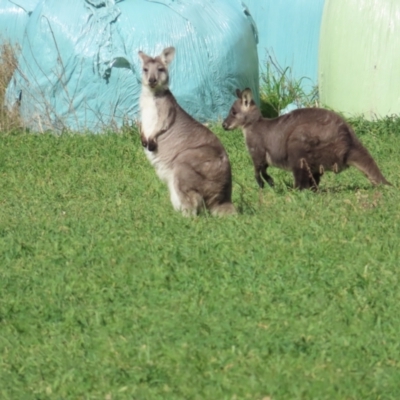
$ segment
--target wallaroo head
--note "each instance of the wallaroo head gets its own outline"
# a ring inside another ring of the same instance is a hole
[[[138,52],[140,58],[142,62],[142,84],[148,87],[153,90],[165,89],[168,85],[169,78],[168,71],[168,67],[174,57],[175,53],[175,47],[168,47],[163,50],[161,54],[153,58],[147,55],[141,51]]]
[[[232,130],[236,128],[242,128],[258,119],[260,115],[260,113],[256,105],[252,94],[251,89],[247,88],[242,91],[236,88],[236,94],[238,98],[232,106],[228,115],[223,122],[222,126],[226,130]]]

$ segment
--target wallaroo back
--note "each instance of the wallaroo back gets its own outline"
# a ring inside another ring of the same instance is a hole
[[[174,56],[176,50],[172,47],[164,49],[159,56],[153,58],[139,51],[139,55],[142,61],[142,90],[140,99],[141,121],[141,140],[148,158],[155,168],[159,178],[166,182],[169,189],[171,202],[175,210],[181,211],[185,215],[195,215],[203,208],[209,209],[212,214],[219,215],[233,214],[236,212],[231,200],[232,185],[231,168],[227,153],[218,138],[207,128],[187,114],[179,105],[169,89],[169,80],[168,67]]]
[[[253,99],[250,88],[243,91],[236,89],[237,98],[222,125],[225,130],[241,128],[254,165],[255,178],[260,188],[264,187],[264,180],[273,187],[273,180],[267,173],[268,165],[291,171],[294,176],[294,186],[299,189],[317,189],[324,171],[331,171],[338,173],[350,166],[354,166],[366,175],[372,184],[390,184],[384,177],[369,152],[361,143],[350,126],[337,114],[328,110],[317,108],[307,108],[295,110],[285,115],[272,119],[263,118]]]

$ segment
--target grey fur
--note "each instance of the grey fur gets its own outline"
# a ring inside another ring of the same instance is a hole
[[[179,105],[168,87],[169,78],[168,67],[176,51],[173,47],[168,47],[158,56],[153,58],[139,51],[143,66],[142,81],[141,107],[142,121],[142,143],[149,159],[154,166],[160,178],[167,183],[170,191],[171,201],[176,210],[182,211],[184,215],[195,215],[204,207],[210,210],[211,214],[220,215],[232,214],[236,212],[231,200],[232,185],[231,168],[227,153],[216,135],[184,111]]]
[[[372,184],[390,184],[384,177],[369,152],[361,143],[348,123],[339,115],[329,110],[318,108],[306,108],[295,110],[289,113],[273,119],[263,118],[253,99],[251,89],[245,89],[242,93],[238,88],[236,92],[238,98],[234,103],[223,124],[225,130],[241,128],[244,134],[247,147],[253,160],[255,178],[260,188],[264,187],[264,180],[273,187],[273,180],[267,173],[267,169],[270,165],[293,172],[294,178],[294,186],[299,189],[317,189],[324,171],[333,171],[338,173],[350,166],[354,166],[366,175]]]

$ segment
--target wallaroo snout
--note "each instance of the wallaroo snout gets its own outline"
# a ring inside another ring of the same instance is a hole
[[[233,104],[229,113],[222,125],[225,130],[242,129],[247,147],[253,160],[255,179],[260,187],[264,188],[264,180],[273,187],[273,180],[267,173],[268,165],[291,171],[294,177],[294,186],[299,189],[317,189],[324,171],[331,171],[338,173],[350,166],[354,166],[366,175],[372,184],[390,184],[382,174],[374,160],[368,151],[361,143],[348,123],[336,113],[325,109],[317,108],[307,108],[295,110],[289,113],[273,119],[263,118],[260,111],[255,103],[250,89],[241,90],[237,89],[236,93],[238,98]]]
[[[160,55],[153,58],[140,51],[139,56],[142,61],[142,90],[140,100],[141,122],[141,138],[147,157],[155,168],[159,178],[166,182],[168,186],[173,207],[186,215],[195,215],[204,207],[210,210],[212,214],[221,215],[232,214],[236,212],[231,200],[232,185],[231,168],[227,153],[218,138],[207,128],[187,114],[179,105],[169,89],[169,78],[168,67],[175,54],[174,47],[167,47]]]

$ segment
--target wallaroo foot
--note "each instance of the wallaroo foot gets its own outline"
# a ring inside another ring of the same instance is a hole
[[[236,215],[237,213],[236,209],[232,203],[230,202],[226,202],[221,204],[216,205],[211,208],[211,214],[215,216],[219,216]]]

